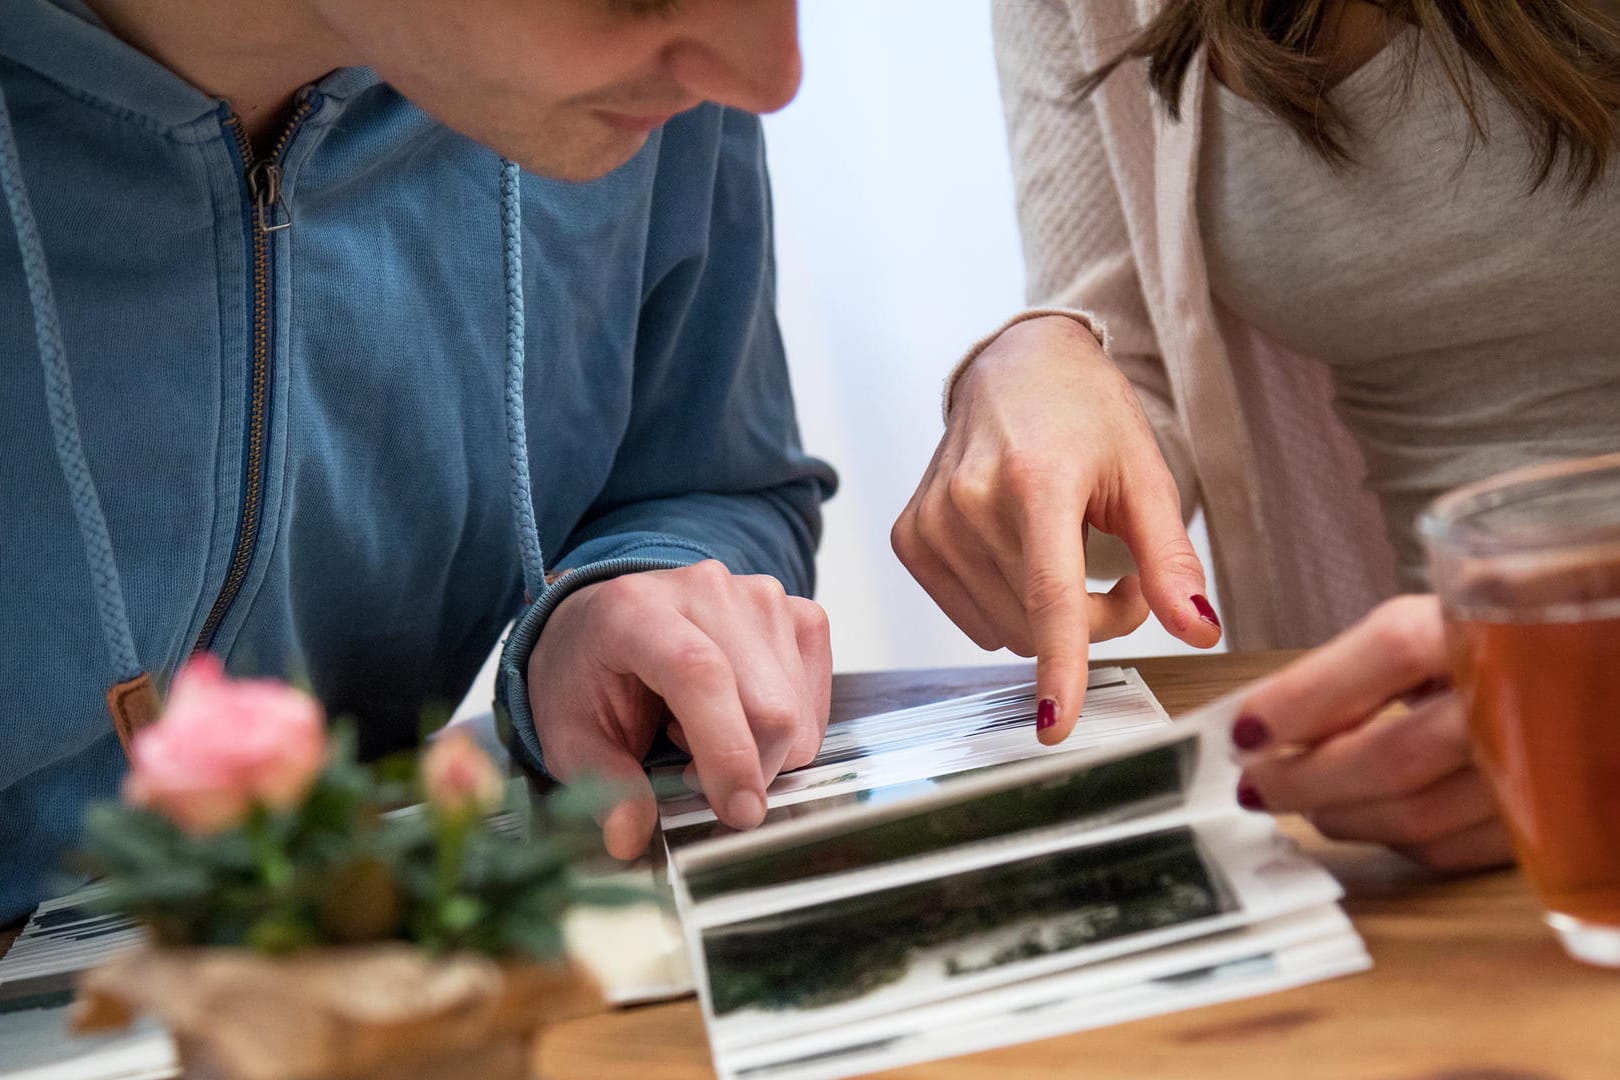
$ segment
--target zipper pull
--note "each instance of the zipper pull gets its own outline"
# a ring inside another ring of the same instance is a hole
[[[290,214],[282,198],[281,187],[281,168],[275,161],[267,159],[256,162],[248,171],[247,178],[250,194],[254,201],[256,226],[260,233],[266,234],[288,228],[292,223]]]

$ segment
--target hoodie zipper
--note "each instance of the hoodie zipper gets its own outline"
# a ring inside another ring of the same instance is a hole
[[[234,136],[244,172],[252,218],[250,237],[252,287],[250,388],[247,415],[245,485],[239,524],[227,575],[200,632],[193,651],[207,651],[242,586],[253,558],[259,531],[265,479],[265,446],[267,437],[271,364],[271,235],[292,225],[281,195],[282,165],[285,149],[315,105],[309,93],[300,94],[293,113],[267,158],[256,158],[246,129],[233,113],[224,120]]]

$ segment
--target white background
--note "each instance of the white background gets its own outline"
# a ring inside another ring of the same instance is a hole
[[[806,77],[797,100],[765,122],[776,207],[779,307],[806,446],[838,467],[843,487],[828,507],[817,594],[832,619],[836,668],[842,670],[953,665],[1017,659],[980,651],[939,612],[889,551],[888,529],[916,486],[940,434],[940,382],[966,347],[1023,305],[1023,276],[1010,171],[984,0],[815,0],[800,6]],[[1116,657],[1190,651],[1151,621],[1134,635],[1095,647],[1092,655]],[[1207,544],[1200,525],[1193,538],[1208,566]]]

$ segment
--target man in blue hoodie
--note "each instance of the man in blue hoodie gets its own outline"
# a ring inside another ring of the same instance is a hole
[[[0,228],[0,601],[9,627],[0,674],[0,923],[38,901],[87,801],[113,795],[125,766],[121,742],[153,713],[162,681],[197,649],[223,655],[232,669],[307,679],[332,712],[356,716],[368,755],[410,744],[424,709],[457,701],[510,620],[499,691],[525,764],[562,779],[590,772],[639,784],[604,822],[608,849],[628,857],[651,837],[655,810],[637,765],[667,721],[723,819],[740,828],[762,820],[764,785],[815,753],[825,724],[831,666],[825,617],[806,597],[830,469],[801,452],[775,316],[769,194],[757,117],[792,98],[800,72],[793,0],[0,0],[0,180],[12,229]]]

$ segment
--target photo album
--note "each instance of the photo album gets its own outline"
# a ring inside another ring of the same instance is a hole
[[[1034,684],[833,723],[816,761],[771,785],[765,825],[744,834],[727,830],[673,768],[656,776],[671,887],[718,1071],[723,1078],[833,1078],[945,1057],[1293,986],[1368,968],[1368,953],[1337,904],[1339,885],[1284,838],[1269,817],[1240,810],[1233,797],[1238,775],[1227,732],[1234,708],[1224,701],[1172,723],[1134,670],[1093,669],[1082,715],[1069,740],[1049,748],[1033,738]]]
[[[1271,817],[1239,809],[1229,728],[1236,704],[1229,698],[1172,722],[1135,670],[1101,666],[1091,671],[1084,709],[1070,738],[1054,747],[1035,740],[1033,682],[830,724],[819,756],[769,785],[765,823],[746,833],[724,827],[676,766],[652,769],[663,834],[650,859],[615,877],[640,883],[660,902],[576,913],[567,929],[571,950],[597,977],[610,1004],[631,1004],[697,992],[721,1080],[831,1080],[1278,990],[1368,968],[1369,956],[1338,904],[1338,883],[1280,834]],[[157,1080],[174,1074],[173,1049],[165,1033],[147,1024],[119,1037],[71,1040],[64,1027],[72,975],[141,939],[139,930],[122,918],[86,913],[79,894],[43,904],[0,967],[0,1021],[27,1079]]]

